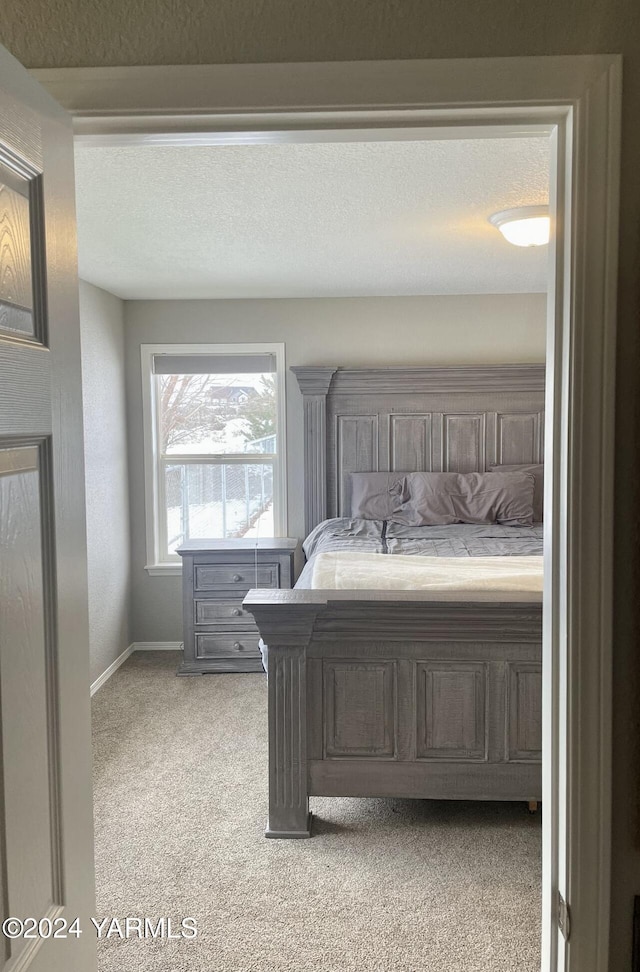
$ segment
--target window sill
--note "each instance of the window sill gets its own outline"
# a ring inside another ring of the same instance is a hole
[[[156,564],[146,565],[144,569],[151,576],[180,576],[182,573],[182,564],[180,563],[170,564]]]

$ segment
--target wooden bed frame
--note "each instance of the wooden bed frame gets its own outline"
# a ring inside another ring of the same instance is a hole
[[[269,815],[266,836],[287,838],[311,836],[308,796],[345,796],[538,801],[541,797],[541,670],[542,602],[539,594],[451,594],[422,592],[314,591],[251,590],[243,605],[253,614],[269,653]],[[303,395],[305,450],[305,516],[307,533],[324,518],[349,514],[349,472],[377,470],[477,471],[496,463],[539,463],[543,456],[544,404],[544,367],[535,365],[484,367],[360,369],[293,367]]]

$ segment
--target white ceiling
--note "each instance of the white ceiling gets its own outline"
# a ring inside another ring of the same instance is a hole
[[[545,290],[547,247],[526,249],[510,246],[486,219],[496,210],[548,202],[549,142],[544,136],[425,141],[193,146],[76,147],[76,166],[80,277],[127,299],[375,296],[541,292]]]

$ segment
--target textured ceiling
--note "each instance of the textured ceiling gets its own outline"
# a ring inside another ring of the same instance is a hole
[[[0,41],[29,67],[251,63],[383,59],[489,57],[618,51],[629,55],[631,75],[637,77],[640,17],[637,0],[540,0],[536,3],[506,0],[356,0],[171,0],[3,0],[0,19]],[[625,76],[625,92],[635,89]]]
[[[486,219],[492,212],[521,205],[546,203],[548,196],[549,142],[543,137],[436,141],[332,143],[195,147],[144,146],[108,148],[79,145],[76,151],[80,275],[85,279],[124,298],[306,297],[539,292],[546,288],[546,248],[524,249],[508,245]]]

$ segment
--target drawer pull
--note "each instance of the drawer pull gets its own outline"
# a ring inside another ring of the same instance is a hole
[[[242,611],[238,608],[234,608],[232,612],[232,615],[237,617],[241,615]]]
[[[241,643],[237,642],[235,642],[233,646],[235,650],[241,651],[242,649],[243,651],[243,646]]]
[[[233,582],[235,582],[236,583],[241,581],[242,579],[241,575],[237,574],[234,574],[232,578]]]

